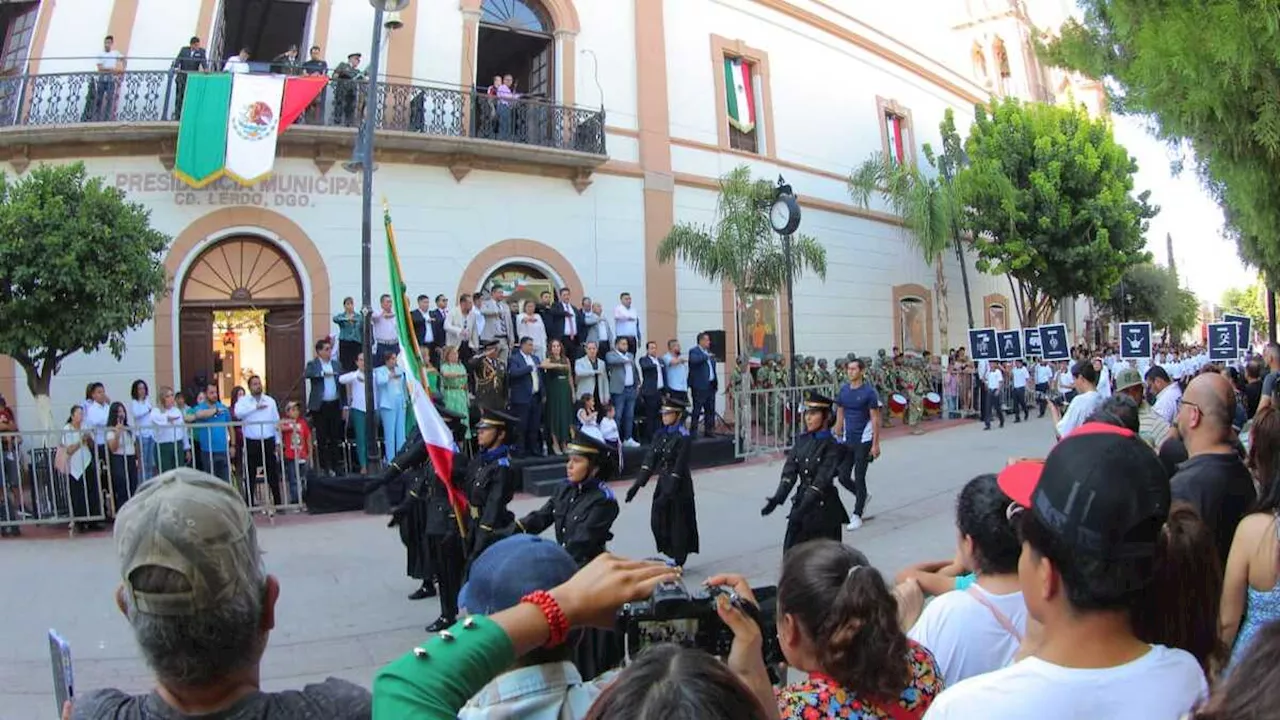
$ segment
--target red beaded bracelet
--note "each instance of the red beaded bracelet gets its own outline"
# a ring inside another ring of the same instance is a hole
[[[544,647],[553,648],[563,644],[567,639],[570,629],[568,619],[558,603],[548,591],[538,590],[524,596],[520,602],[532,604],[541,610],[548,623],[550,631],[550,636]]]

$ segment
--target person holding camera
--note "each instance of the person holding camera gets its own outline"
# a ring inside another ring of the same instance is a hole
[[[850,520],[833,483],[844,453],[830,429],[834,401],[812,391],[806,395],[804,418],[805,432],[799,436],[787,456],[777,490],[760,512],[766,517],[785,501],[798,481],[799,487],[792,501],[792,510],[789,514],[783,548],[784,554],[792,547],[810,540],[824,538],[839,541],[842,536],[841,527]]]
[[[619,506],[613,492],[605,483],[611,479],[615,471],[614,448],[593,433],[581,431],[565,448],[568,455],[566,463],[567,482],[539,509],[514,522],[518,532],[537,535],[549,528],[554,528],[556,540],[573,558],[579,566],[584,566],[597,556],[606,552],[607,542],[613,538],[611,528],[619,513]],[[591,678],[618,665],[625,653],[619,638],[612,630],[585,634],[577,649],[574,662],[585,678]]]
[[[678,566],[684,567],[689,554],[699,552],[699,538],[694,491],[689,462],[692,439],[683,422],[688,405],[680,398],[669,396],[662,401],[661,410],[662,427],[655,435],[649,451],[632,486],[626,493],[625,500],[629,504],[655,473],[658,477],[657,486],[651,506],[651,527],[658,552],[667,556]]]

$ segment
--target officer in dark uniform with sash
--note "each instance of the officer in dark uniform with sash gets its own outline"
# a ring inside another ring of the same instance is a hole
[[[799,485],[793,498],[784,540],[784,552],[793,546],[814,539],[841,540],[843,524],[849,520],[834,484],[843,451],[830,431],[833,401],[815,392],[808,392],[805,401],[805,432],[798,437],[786,458],[778,488],[760,513],[766,517],[786,500],[794,487]]]
[[[553,526],[557,541],[581,567],[606,551],[608,541],[613,538],[611,528],[619,513],[619,506],[611,489],[605,483],[615,475],[617,465],[613,453],[615,449],[588,430],[577,434],[567,447],[566,475],[568,479],[541,508],[516,521],[517,531],[536,535]],[[588,629],[574,650],[574,663],[584,679],[591,679],[620,665],[625,653],[624,641],[616,630]]]
[[[510,463],[510,446],[506,443],[517,422],[517,418],[498,410],[484,409],[476,433],[478,453],[471,461],[467,471],[464,491],[470,504],[466,553],[468,561],[475,558],[489,545],[511,534],[515,515],[507,508],[515,492],[517,475]]]
[[[699,552],[699,538],[694,490],[689,465],[692,439],[684,424],[687,405],[682,399],[671,397],[664,401],[661,408],[661,427],[655,435],[652,444],[633,484],[626,494],[626,502],[630,503],[655,473],[658,479],[651,509],[651,527],[658,552],[668,556],[678,567],[685,564],[689,554]]]

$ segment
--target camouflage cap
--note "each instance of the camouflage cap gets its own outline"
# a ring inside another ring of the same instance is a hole
[[[1122,391],[1130,387],[1139,386],[1144,384],[1142,376],[1137,369],[1126,367],[1115,373],[1115,392]]]
[[[144,484],[134,496],[121,507],[116,519],[114,534],[125,592],[138,611],[154,615],[173,616],[191,615],[220,606],[237,592],[255,573],[261,562],[261,552],[256,539],[256,530],[247,507],[231,485],[211,475],[188,468],[179,468],[163,474]],[[189,591],[164,594],[137,591],[130,585],[134,571],[146,567],[162,567],[179,574],[188,582]]]

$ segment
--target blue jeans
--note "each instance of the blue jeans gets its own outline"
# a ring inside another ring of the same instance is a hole
[[[308,465],[305,460],[293,460],[285,458],[283,461],[284,465],[288,498],[289,504],[297,504],[300,502],[301,490],[301,481],[306,476]]]
[[[153,437],[143,436],[139,438],[140,442],[141,464],[141,475],[140,482],[145,482],[158,474],[158,445]]]
[[[207,451],[202,454],[203,461],[207,472],[229,483],[231,478],[228,454],[226,451],[218,452],[211,452]]]
[[[637,394],[636,386],[629,386],[621,393],[611,393],[611,403],[615,408],[615,416],[619,429],[620,438],[623,442],[634,439],[632,435]]]

